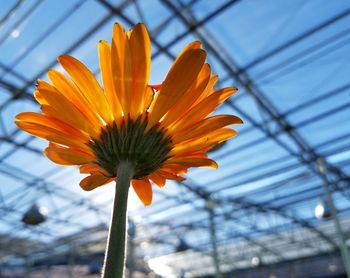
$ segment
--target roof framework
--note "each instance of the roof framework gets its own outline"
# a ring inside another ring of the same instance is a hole
[[[323,8],[312,2],[296,1],[287,8],[280,1],[268,1],[269,5],[241,0],[206,1],[202,0],[183,0],[121,1],[117,4],[107,0],[84,1],[77,0],[66,6],[58,5],[57,15],[47,22],[37,20],[38,16],[55,8],[42,1],[14,0],[0,14],[0,54],[0,83],[0,210],[1,214],[0,229],[2,235],[0,261],[5,264],[16,258],[25,258],[30,254],[33,261],[49,255],[53,246],[72,245],[78,235],[84,233],[87,242],[101,242],[100,232],[106,230],[112,200],[103,188],[90,193],[81,192],[78,186],[79,176],[75,169],[59,168],[42,157],[43,142],[27,135],[15,128],[12,117],[20,111],[39,110],[31,94],[37,78],[44,79],[47,70],[58,67],[55,57],[66,52],[81,58],[99,76],[96,47],[97,38],[108,39],[113,22],[120,21],[128,27],[142,20],[149,26],[153,50],[152,55],[156,75],[155,80],[161,81],[165,74],[164,64],[169,65],[181,48],[193,39],[202,41],[213,69],[221,78],[220,86],[237,86],[241,92],[224,103],[219,112],[239,114],[246,122],[239,130],[239,136],[211,154],[221,165],[219,171],[193,170],[184,183],[170,184],[164,189],[155,189],[155,200],[151,207],[145,208],[136,204],[131,207],[130,217],[136,224],[136,254],[140,259],[147,255],[152,261],[170,266],[176,274],[185,271],[195,276],[214,272],[210,239],[210,226],[215,225],[220,265],[225,272],[251,267],[251,258],[257,256],[266,264],[278,263],[295,259],[337,252],[339,242],[331,220],[314,219],[313,211],[317,203],[324,198],[324,185],[329,186],[336,204],[346,239],[350,233],[349,214],[350,133],[349,116],[349,60],[346,55],[350,48],[349,26],[350,5],[345,0],[334,1]],[[19,219],[34,202],[47,206],[50,212],[47,222],[37,227],[24,226]],[[96,9],[96,17],[82,29],[83,17],[89,15]],[[175,252],[180,240],[186,241],[190,249],[182,252]],[[17,246],[18,237],[29,241]],[[103,252],[103,243],[92,252]],[[59,44],[67,33],[70,39]],[[55,55],[44,55],[46,49]],[[319,169],[321,160],[325,170]],[[314,12],[315,18],[306,17]],[[32,36],[25,35],[35,30]]]

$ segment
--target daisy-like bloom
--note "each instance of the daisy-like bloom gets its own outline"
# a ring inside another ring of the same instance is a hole
[[[211,74],[210,66],[205,61],[206,55],[199,42],[190,43],[177,57],[161,85],[157,86],[149,86],[151,57],[150,42],[147,30],[143,24],[139,24],[126,33],[121,25],[115,23],[112,42],[100,41],[98,47],[99,60],[103,84],[103,88],[89,70],[79,61],[68,55],[61,56],[57,59],[69,77],[55,70],[50,70],[47,75],[51,83],[39,80],[34,96],[41,107],[41,113],[25,112],[17,115],[16,120],[18,127],[35,136],[46,139],[50,142],[44,153],[52,161],[61,165],[79,165],[81,173],[89,175],[79,183],[84,190],[91,190],[118,178],[117,173],[119,164],[126,161],[133,167],[132,185],[136,193],[146,206],[152,202],[151,182],[161,187],[165,185],[166,180],[181,180],[189,167],[217,167],[216,162],[208,158],[206,153],[216,145],[236,135],[236,131],[225,126],[242,123],[238,117],[231,115],[222,115],[208,116],[223,102],[236,92],[237,88],[225,88],[217,91],[213,88],[219,77]]]

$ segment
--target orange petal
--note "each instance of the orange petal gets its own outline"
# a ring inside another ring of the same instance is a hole
[[[99,131],[99,128],[102,124],[100,119],[98,115],[91,105],[88,102],[80,90],[76,87],[74,83],[69,80],[66,76],[59,72],[55,70],[51,70],[47,73],[49,78],[57,90],[66,97],[69,101],[75,105],[75,106],[81,113],[86,119],[88,121],[92,123],[92,126],[96,127],[96,131]],[[44,104],[46,103],[41,103]]]
[[[70,76],[73,81],[82,92],[90,104],[106,123],[111,123],[113,119],[110,108],[101,87],[98,82],[94,76],[86,67],[86,66],[76,59],[67,55],[63,55],[58,58],[58,60],[62,66]]]
[[[36,123],[21,121],[16,120],[15,122],[18,127],[23,130],[37,137],[60,144],[68,146],[83,148],[88,148],[83,141],[71,137],[65,133],[51,127],[50,127]]]
[[[125,108],[126,108],[125,115],[131,115],[133,120],[134,118],[134,112],[135,110],[133,105],[132,104],[133,100],[132,98],[133,94],[132,87],[133,83],[132,77],[133,79],[132,72],[133,68],[132,67],[132,57],[129,39],[127,39],[125,44],[124,57],[124,61],[123,59],[124,65],[124,88]]]
[[[150,106],[154,98],[154,93],[152,88],[148,86],[146,89],[144,96],[144,111],[146,111]]]
[[[88,134],[75,127],[57,119],[49,115],[37,114],[39,113],[31,112],[24,112],[17,115],[16,116],[16,121],[21,121],[46,126],[57,130],[64,133],[68,136],[73,137],[77,139],[79,139],[85,142],[89,141],[90,138]]]
[[[218,80],[218,75],[215,75],[211,76],[209,81],[205,89],[199,97],[195,102],[193,105],[193,106],[197,104],[210,95],[215,92],[214,87]]]
[[[218,168],[218,167],[217,163],[213,160],[205,158],[191,157],[187,157],[183,158],[179,157],[180,158],[171,158],[164,163],[164,165],[171,164],[178,164],[183,165],[189,167],[201,167]]]
[[[226,128],[222,128],[214,131],[200,138],[191,141],[191,140],[187,141],[185,145],[183,142],[182,142],[176,145],[174,145],[173,149],[169,152],[169,156],[178,156],[183,154],[187,154],[199,152],[199,151],[204,150],[230,138],[236,135],[238,133],[234,130]]]
[[[192,50],[185,51],[174,63],[166,77],[162,85],[162,87],[152,104],[150,109],[149,126],[150,127],[154,126],[175,103],[184,95],[191,85],[196,79],[204,63],[206,55],[205,51],[198,49],[190,49]]]
[[[216,108],[219,105],[238,90],[235,88],[224,88],[212,94],[196,105],[191,108],[183,117],[173,124],[174,125],[169,126],[169,133],[174,134],[178,131],[189,128],[199,121],[205,118],[209,114],[213,112]]]
[[[108,43],[104,41],[100,41],[98,45],[99,59],[102,79],[106,96],[107,99],[111,107],[114,118],[118,124],[120,122],[122,115],[122,108],[118,98],[117,93],[114,87],[113,80],[112,64],[111,51],[111,47]]]
[[[104,175],[98,172],[94,172],[89,176],[80,181],[80,185],[83,190],[90,191],[98,187],[106,184],[114,180],[114,178],[107,177]]]
[[[93,173],[95,172],[99,172],[104,175],[107,176],[109,176],[109,174],[102,168],[98,165],[94,163],[90,163],[92,164],[86,164],[82,165],[79,169],[80,169],[80,173],[85,174]]]
[[[165,179],[180,181],[184,181],[185,179],[184,177],[180,176],[177,175],[166,171],[166,169],[159,169],[155,172],[162,177],[167,178]]]
[[[36,87],[39,92],[41,90],[48,91],[56,92],[56,88],[47,82],[39,79],[37,81],[37,87]]]
[[[153,174],[149,175],[149,179],[153,180],[151,181],[154,182],[158,187],[162,187],[165,186],[166,182],[166,178],[163,177],[155,173],[151,173]]]
[[[147,206],[151,204],[153,195],[152,188],[150,181],[146,178],[146,179],[139,180],[135,179],[132,180],[132,185],[136,193],[145,206]]]
[[[48,105],[42,105],[41,109],[44,113],[52,116],[61,120],[86,132],[92,136],[97,137],[100,130],[99,126],[92,125],[76,107],[75,105],[58,92],[54,92],[46,91],[41,90],[40,92],[41,96],[45,99]]]
[[[50,115],[61,120],[79,128],[94,136],[99,135],[100,127],[95,125],[89,121],[89,119],[85,118],[84,114],[79,111],[75,105],[75,103],[69,100],[53,86],[46,82],[38,80],[38,89],[40,93],[40,97],[44,99],[47,104],[42,104],[42,111],[46,110]]]
[[[189,43],[180,53],[176,59],[175,61],[177,61],[179,58],[180,57],[187,51],[193,49],[200,49],[202,44],[200,41],[192,41],[194,42]]]
[[[35,90],[34,95],[34,97],[38,103],[42,105],[43,104],[47,104],[46,100],[43,98],[38,90]]]
[[[196,124],[193,129],[187,129],[182,131],[181,133],[179,132],[174,135],[172,139],[173,144],[176,144],[182,141],[184,141],[195,137],[199,137],[207,134],[213,131],[226,126],[234,124],[238,124],[243,123],[241,119],[239,117],[232,115],[218,115],[208,118],[207,118]]]
[[[112,75],[114,87],[118,95],[118,98],[123,110],[124,115],[128,115],[130,107],[130,102],[129,100],[130,96],[126,96],[125,89],[125,69],[124,62],[126,58],[125,55],[125,51],[127,43],[127,37],[124,28],[120,24],[116,23],[114,26],[112,42],[111,56],[112,66],[112,70],[113,74]]]
[[[181,117],[192,105],[202,93],[206,87],[208,83],[210,76],[210,72],[211,72],[209,64],[204,64],[197,78],[192,85],[184,95],[179,99],[174,106],[170,108],[169,112],[166,115],[162,121],[162,125],[166,127]]]
[[[144,99],[145,91],[146,91],[150,76],[151,54],[151,48],[150,39],[146,28],[144,24],[138,23],[132,30],[130,37],[130,47],[132,62],[132,106],[131,115],[134,119],[140,114],[144,112],[147,107],[145,106]]]
[[[182,165],[175,165],[171,164],[173,165],[163,165],[160,169],[177,175],[178,174],[186,174],[187,172],[188,167],[186,167]]]
[[[50,143],[48,147],[44,150],[44,154],[51,160],[56,163],[62,165],[80,165],[90,163],[94,161],[95,159],[94,155],[85,151],[81,149],[69,147],[64,147],[56,144]]]

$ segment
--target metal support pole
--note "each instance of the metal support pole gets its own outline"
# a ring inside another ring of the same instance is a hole
[[[209,216],[209,225],[210,237],[212,248],[212,255],[213,261],[215,268],[215,277],[217,278],[221,278],[222,276],[220,268],[220,263],[218,251],[217,246],[217,241],[216,228],[214,218],[214,208],[215,204],[212,200],[208,199],[207,202],[207,209]]]
[[[133,221],[129,220],[128,235],[129,235],[128,240],[128,245],[129,243],[128,250],[128,276],[129,278],[133,278],[133,274],[135,267],[135,257],[134,253],[135,249],[135,245],[136,229],[135,223]]]
[[[75,258],[75,244],[72,242],[68,244],[70,244],[68,258],[67,270],[67,274],[68,278],[74,278],[74,274]]]
[[[323,175],[323,186],[326,200],[330,208],[331,212],[331,216],[334,222],[335,227],[336,231],[339,241],[339,246],[344,266],[347,276],[347,278],[350,278],[350,257],[348,248],[346,244],[346,240],[343,232],[342,229],[337,210],[334,203],[332,194],[330,188],[330,184],[327,176],[326,175],[327,170],[325,165],[322,159],[317,160],[318,164],[320,173]]]

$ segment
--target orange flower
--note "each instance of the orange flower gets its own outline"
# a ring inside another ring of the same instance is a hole
[[[217,168],[216,162],[208,158],[206,152],[218,144],[236,135],[236,131],[224,127],[233,124],[243,123],[238,117],[231,115],[219,115],[208,117],[219,105],[238,90],[234,88],[227,88],[215,91],[214,86],[218,77],[211,75],[210,66],[205,63],[206,54],[199,42],[190,43],[178,56],[161,86],[149,86],[151,55],[148,32],[143,24],[139,24],[126,33],[121,25],[115,24],[113,34],[112,45],[104,41],[99,42],[98,49],[103,85],[103,89],[90,71],[79,61],[68,55],[59,56],[58,60],[70,78],[53,69],[47,73],[51,83],[39,80],[34,96],[41,106],[42,113],[25,112],[17,115],[16,120],[18,127],[33,135],[51,141],[43,153],[51,160],[59,165],[80,165],[80,173],[90,174],[79,183],[84,190],[90,190],[114,180],[117,175],[118,164],[122,161],[129,161],[134,167],[132,184],[137,194],[145,205],[151,204],[152,199],[151,181],[162,188],[168,180],[183,180],[182,174],[190,167],[210,167]]]

